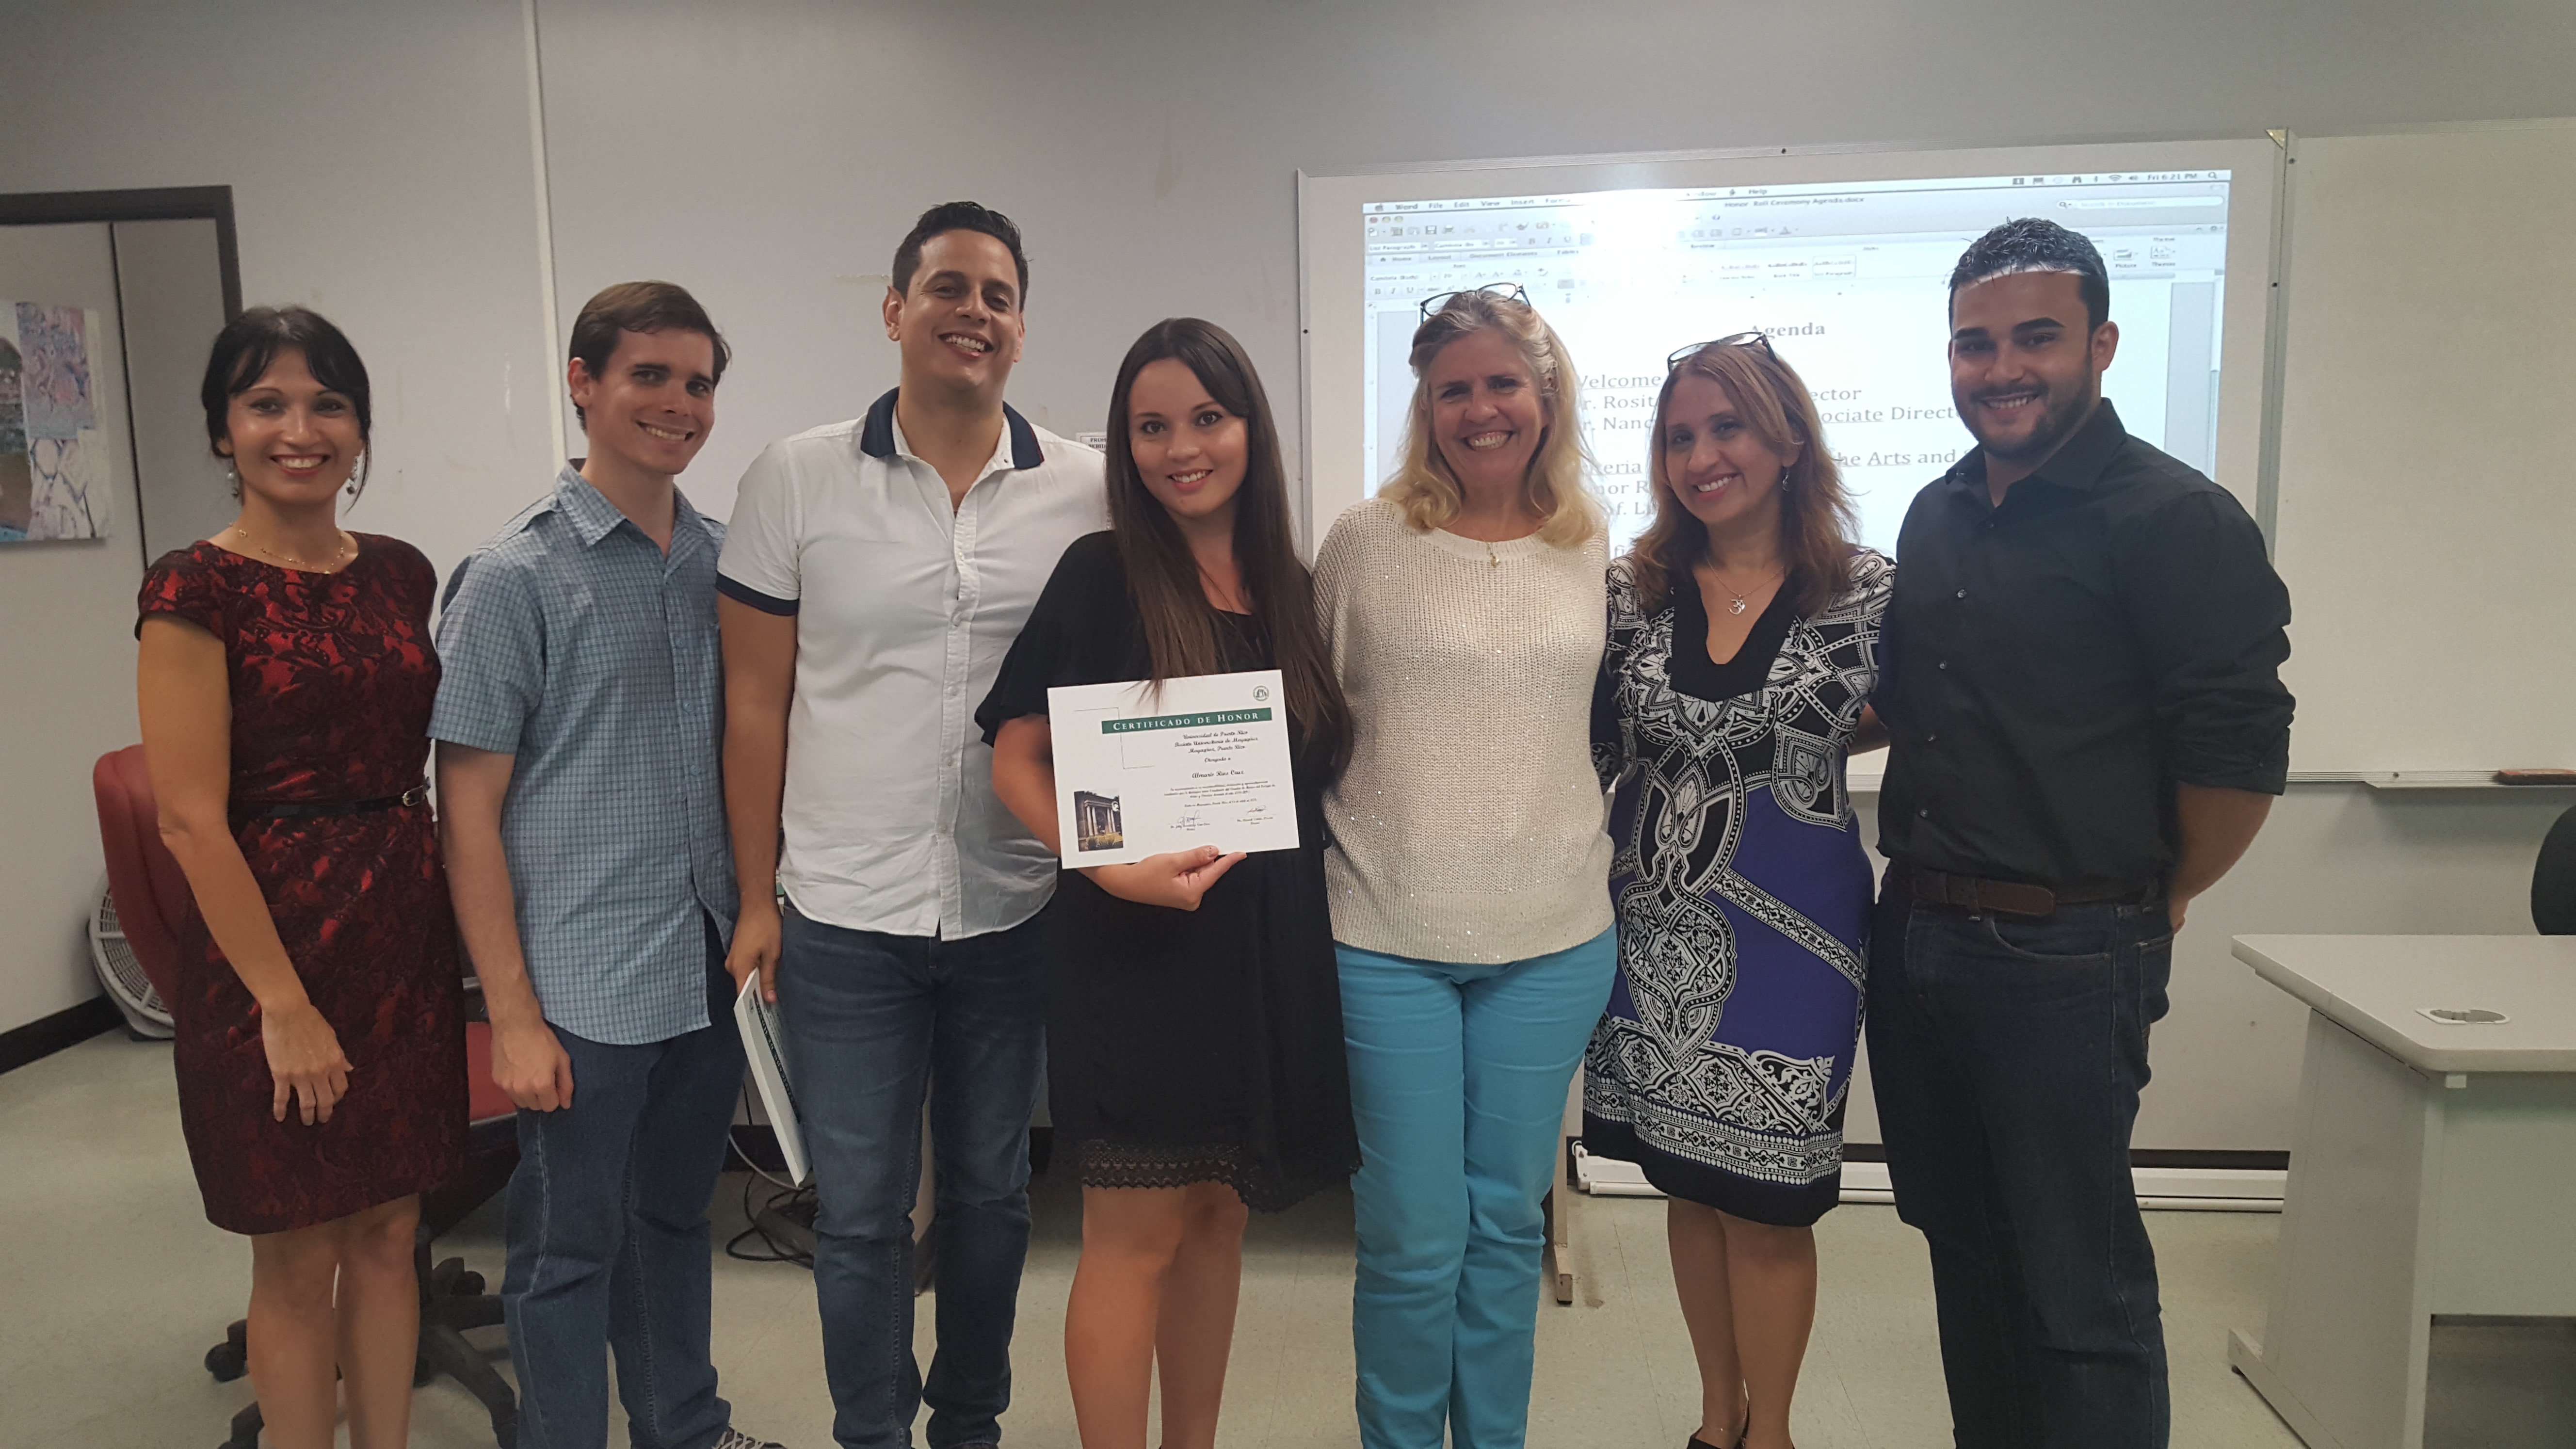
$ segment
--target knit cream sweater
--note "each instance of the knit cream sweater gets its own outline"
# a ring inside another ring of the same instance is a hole
[[[1315,580],[1324,632],[1356,722],[1352,761],[1324,802],[1335,845],[1325,858],[1336,941],[1385,954],[1449,962],[1504,963],[1557,952],[1589,940],[1613,924],[1606,883],[1614,849],[1604,830],[1606,804],[1590,758],[1589,710],[1605,643],[1606,540],[1560,549],[1533,537],[1490,545],[1443,531],[1414,533],[1391,502],[1371,498],[1342,513],[1317,554]]]

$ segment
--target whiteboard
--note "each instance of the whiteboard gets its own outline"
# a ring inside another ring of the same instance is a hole
[[[2214,325],[2222,367],[2213,440],[2205,448],[2210,474],[2256,511],[2261,491],[2262,425],[2281,152],[2269,137],[1963,150],[1873,150],[1806,148],[1635,158],[1563,158],[1386,169],[1298,178],[1308,538],[1320,539],[1340,512],[1375,488],[1366,431],[1372,416],[1369,368],[1376,359],[1366,320],[1373,315],[1364,274],[1370,209],[1384,203],[1416,204],[1508,197],[1582,197],[1699,188],[1816,188],[1838,183],[1900,183],[1945,178],[2086,177],[2217,169],[2231,176],[2225,212],[2224,296]],[[1679,315],[1659,331],[1655,292],[1638,295],[1637,345],[1610,357],[1588,355],[1569,337],[1577,367],[1587,375],[1587,409],[1601,401],[1597,373],[1639,384],[1611,402],[1650,404],[1667,349],[1710,335]],[[1906,401],[1949,407],[1942,345],[1945,292],[1938,277],[1922,281],[1919,319],[1931,330],[1903,350],[1925,373]],[[1935,454],[1885,478],[1898,517],[1910,493],[1939,475],[1947,462]],[[2125,348],[2106,389],[2118,401],[2124,376],[2163,382],[2162,363]],[[1952,457],[1972,441],[1951,418],[1939,431]],[[1634,444],[1612,457],[1595,442],[1605,469],[1633,465]],[[1829,404],[1826,439],[1839,455],[1847,448]],[[1999,213],[1956,239],[1955,248],[2004,215]],[[1811,388],[1834,389],[1837,378],[1809,376]],[[2113,316],[2122,314],[2122,291],[2114,277]],[[1845,461],[1847,484],[1857,485],[1855,461]],[[1662,309],[1678,314],[1686,308],[1667,297]]]
[[[2295,139],[2290,184],[2275,551],[2293,600],[2292,654],[2283,675],[2298,698],[2291,767],[2306,774],[2576,766],[2576,569],[2576,154],[2576,123],[2553,123]]]

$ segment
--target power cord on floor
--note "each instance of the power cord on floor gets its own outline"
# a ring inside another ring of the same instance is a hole
[[[771,1193],[757,1209],[753,1206],[754,1176],[774,1183],[778,1180],[756,1168],[745,1177],[742,1202],[743,1211],[749,1225],[725,1244],[726,1256],[746,1262],[788,1262],[810,1269],[814,1266],[811,1252],[780,1241],[767,1224],[776,1220],[811,1222],[815,1211],[815,1194],[811,1188],[784,1187]],[[743,1246],[756,1238],[762,1247],[756,1251]]]
[[[742,1261],[794,1263],[810,1270],[813,1266],[810,1229],[816,1213],[816,1199],[813,1187],[799,1187],[769,1172],[735,1144],[732,1152],[748,1169],[743,1182],[742,1211],[748,1226],[725,1243],[726,1256]],[[755,1181],[768,1183],[773,1189],[759,1207],[754,1208]],[[791,1224],[807,1229],[801,1244],[780,1230]],[[747,1084],[743,1092],[744,1114],[749,1115],[750,1098]],[[744,1246],[756,1238],[761,1246],[756,1250]]]
[[[734,1141],[731,1152],[746,1168],[741,1206],[748,1226],[725,1243],[726,1256],[742,1261],[795,1263],[811,1271],[818,1200],[813,1187],[798,1187],[767,1171]],[[931,1291],[936,1279],[940,1245],[939,1225],[935,1219],[916,1241],[913,1254],[916,1296]],[[1030,1136],[1032,1171],[1044,1172],[1053,1135],[1041,1129]],[[756,1209],[753,1204],[755,1177],[774,1189]],[[750,1098],[747,1086],[742,1097],[746,1116],[749,1110]],[[757,1238],[760,1250],[745,1247]]]

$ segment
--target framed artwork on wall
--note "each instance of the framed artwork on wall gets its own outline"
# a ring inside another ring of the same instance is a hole
[[[105,537],[109,529],[113,489],[105,442],[98,424],[91,360],[99,355],[99,312],[74,306],[0,301],[0,543]]]

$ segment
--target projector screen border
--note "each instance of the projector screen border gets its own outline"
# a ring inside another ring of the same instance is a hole
[[[2295,137],[2278,132],[2134,137],[2030,145],[1963,147],[1899,143],[1849,143],[1339,166],[1297,173],[1300,387],[1299,511],[1309,555],[1340,512],[1376,488],[1356,461],[1361,453],[1361,207],[1371,202],[1664,188],[2200,169],[2230,171],[2227,274],[2263,283],[2227,287],[2222,318],[2219,437],[2213,476],[2242,500],[2270,535],[2275,506],[2288,215],[2287,168],[2295,154]]]

